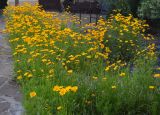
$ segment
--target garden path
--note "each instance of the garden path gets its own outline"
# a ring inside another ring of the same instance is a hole
[[[2,30],[5,28],[5,24],[2,17],[0,17],[0,115],[22,115],[23,109],[20,102],[21,102],[21,97],[22,97],[19,91],[18,86],[13,79],[12,68],[12,62],[11,51],[7,41],[5,38],[6,35],[2,34]]]

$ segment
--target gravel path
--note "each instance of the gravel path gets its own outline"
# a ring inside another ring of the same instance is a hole
[[[21,97],[22,97],[18,89],[18,85],[13,80],[13,76],[12,60],[10,48],[8,44],[8,42],[5,38],[5,36],[6,35],[2,34],[2,29],[6,28],[5,27],[5,24],[2,17],[0,17],[0,115],[22,115],[23,109],[20,102],[21,102]]]

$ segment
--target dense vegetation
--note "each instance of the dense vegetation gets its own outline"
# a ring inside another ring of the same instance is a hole
[[[153,35],[146,35],[145,33],[148,26],[144,21],[135,18],[131,15],[125,16],[120,13],[116,12],[107,19],[108,20],[100,19],[97,25],[93,24],[88,24],[82,27],[77,25],[80,23],[76,16],[71,16],[66,13],[60,15],[56,13],[49,13],[44,11],[38,6],[32,6],[26,3],[24,6],[8,7],[5,12],[7,26],[6,27],[6,31],[9,35],[9,41],[12,48],[14,63],[14,67],[15,77],[17,81],[21,86],[24,98],[24,105],[27,115],[48,115],[52,114],[61,115],[141,115],[145,114],[150,115],[160,115],[160,91],[159,87],[160,81],[160,74],[155,74],[154,70],[156,63],[155,45],[148,41],[153,39]]]

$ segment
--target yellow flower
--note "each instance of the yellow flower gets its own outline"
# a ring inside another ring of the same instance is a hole
[[[68,70],[67,72],[70,74],[74,73],[73,72],[73,70]]]
[[[15,61],[20,62],[20,60],[17,60]]]
[[[72,61],[75,60],[75,57],[73,57],[69,59]]]
[[[107,78],[105,77],[103,77],[102,80],[107,80]]]
[[[67,92],[68,91],[64,88],[62,88],[61,90],[60,88],[59,94],[62,96],[66,94]]]
[[[95,81],[96,80],[99,78],[94,76],[92,77]]]
[[[19,70],[18,69],[17,73],[21,73],[23,71]]]
[[[85,56],[88,58],[91,58],[90,54],[89,56]]]
[[[160,78],[160,74],[154,74],[155,79],[156,78]]]
[[[110,88],[115,89],[116,89],[116,86],[115,85]]]
[[[68,86],[65,88],[67,92],[68,91],[72,88],[71,86]]]
[[[104,46],[105,48],[104,44],[100,44],[100,46],[103,50]]]
[[[105,71],[109,71],[110,68],[108,67],[106,67]]]
[[[30,73],[27,72],[23,74],[25,75],[23,76],[26,76]]]
[[[116,66],[112,69],[117,70],[118,68],[118,66]]]
[[[36,92],[35,91],[31,91],[33,92],[30,92],[30,97],[32,98],[36,96]]]
[[[82,54],[83,56],[87,54],[88,53],[82,52]]]
[[[56,85],[55,87],[54,85],[53,91],[60,91],[62,87],[63,88],[64,87]]]
[[[21,80],[22,78],[21,74],[20,76],[17,77],[18,80]]]
[[[122,77],[126,75],[125,73],[120,73],[119,76]]]
[[[158,70],[160,70],[160,67],[157,67],[159,68],[155,68]]]
[[[149,89],[155,89],[155,86],[149,86]]]
[[[78,88],[79,87],[75,86],[71,88],[71,91],[76,92],[77,92]]]
[[[32,77],[33,76],[30,72],[30,74],[28,74],[28,77]]]
[[[50,69],[49,72],[51,74],[55,73],[54,72],[54,69]]]
[[[42,62],[47,62],[47,59],[42,59]]]
[[[62,106],[58,106],[57,109],[57,110],[61,110],[62,108]]]
[[[25,38],[24,41],[29,43],[31,40],[30,38]]]

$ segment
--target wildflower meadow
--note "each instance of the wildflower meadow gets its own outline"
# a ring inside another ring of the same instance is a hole
[[[160,74],[155,72],[160,67],[157,67],[157,60],[156,45],[152,42],[154,38],[151,34],[147,34],[147,30],[149,26],[145,21],[134,18],[131,14],[126,16],[123,15],[117,11],[115,11],[106,19],[100,18],[97,24],[92,23],[90,24],[80,25],[78,17],[65,13],[46,12],[40,6],[36,5],[25,4],[21,6],[9,6],[4,11],[6,22],[6,28],[5,32],[12,48],[14,71],[14,75],[16,80],[20,86],[23,97],[23,104],[26,115],[160,115]]]

